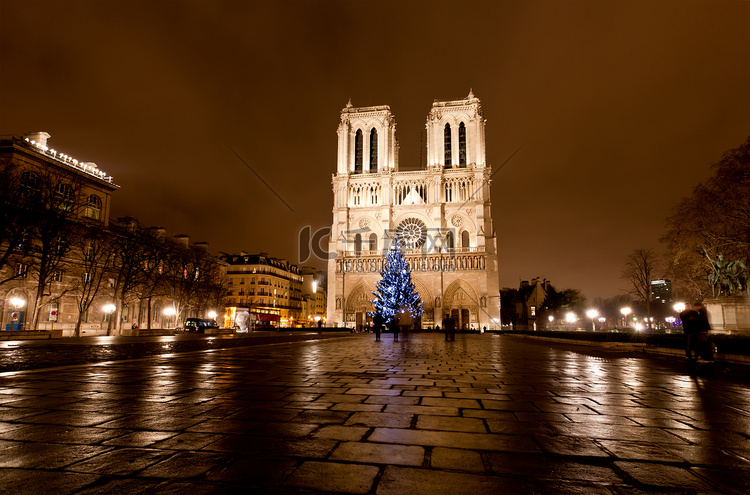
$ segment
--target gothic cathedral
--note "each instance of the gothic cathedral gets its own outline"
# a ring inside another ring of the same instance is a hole
[[[367,313],[374,310],[371,302],[386,250],[396,233],[412,272],[412,278],[423,303],[424,313],[419,324],[423,328],[435,328],[447,316],[453,316],[458,328],[466,330],[495,329],[500,325],[500,301],[496,239],[491,217],[490,188],[491,171],[485,161],[485,124],[479,99],[471,92],[464,100],[435,101],[427,117],[427,160],[425,169],[400,171],[395,119],[388,106],[355,108],[349,103],[342,110],[338,132],[338,165],[332,180],[334,198],[332,227],[329,250],[333,258],[328,262],[328,325],[355,328],[369,323]]]

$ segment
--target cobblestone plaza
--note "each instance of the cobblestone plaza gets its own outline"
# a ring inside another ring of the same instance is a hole
[[[440,334],[413,334],[395,343],[387,333],[379,343],[368,333],[324,339],[189,352],[107,362],[0,374],[0,493],[368,493],[372,494],[499,493],[747,493],[750,482],[750,382],[742,372],[692,377],[680,360],[645,357],[494,335],[459,335],[455,342],[446,342]]]

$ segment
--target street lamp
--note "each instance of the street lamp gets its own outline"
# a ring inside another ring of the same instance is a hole
[[[567,312],[565,316],[565,321],[568,323],[574,323],[577,321],[577,317],[575,313],[573,312]]]
[[[20,310],[25,304],[25,300],[19,297],[14,297],[10,299],[10,303],[16,311]]]
[[[595,323],[595,319],[599,314],[597,310],[595,309],[590,309],[586,311],[586,315],[591,319],[592,323],[592,331],[596,331]]]
[[[171,323],[171,318],[176,314],[176,309],[172,306],[170,307],[166,307],[163,311],[164,315],[168,317],[170,320],[169,320]]]
[[[686,308],[686,304],[683,302],[678,302],[673,305],[673,309],[678,313],[684,312]]]
[[[213,310],[212,310],[208,312],[207,315],[209,319],[216,319],[217,315],[217,312]]]
[[[632,311],[633,310],[629,307],[624,307],[620,309],[620,311],[624,318],[623,319],[623,323],[627,328],[627,320],[628,316]]]
[[[25,319],[19,314],[20,310],[26,303],[25,299],[18,297],[12,297],[9,301],[14,310],[15,315],[12,315],[11,326],[10,328],[13,329],[13,319],[18,320],[18,329],[24,329],[25,325]]]

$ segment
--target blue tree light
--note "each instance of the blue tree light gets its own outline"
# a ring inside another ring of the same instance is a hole
[[[411,272],[404,255],[400,248],[400,243],[396,234],[387,254],[380,273],[382,278],[376,285],[376,290],[371,293],[376,297],[372,302],[376,310],[370,316],[380,314],[386,324],[392,322],[396,314],[402,311],[408,312],[412,318],[419,318],[423,313],[423,305],[411,279]]]

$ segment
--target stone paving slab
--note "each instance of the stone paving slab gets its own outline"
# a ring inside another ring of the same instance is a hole
[[[374,342],[371,335],[197,352],[0,375],[0,493],[96,494],[101,493],[267,493],[271,494],[334,493],[393,494],[598,493],[614,495],[644,493],[750,493],[750,377],[741,373],[694,375],[681,361],[598,353],[591,355],[566,347],[503,336],[459,335],[453,343],[436,334],[415,334],[400,342]]]

